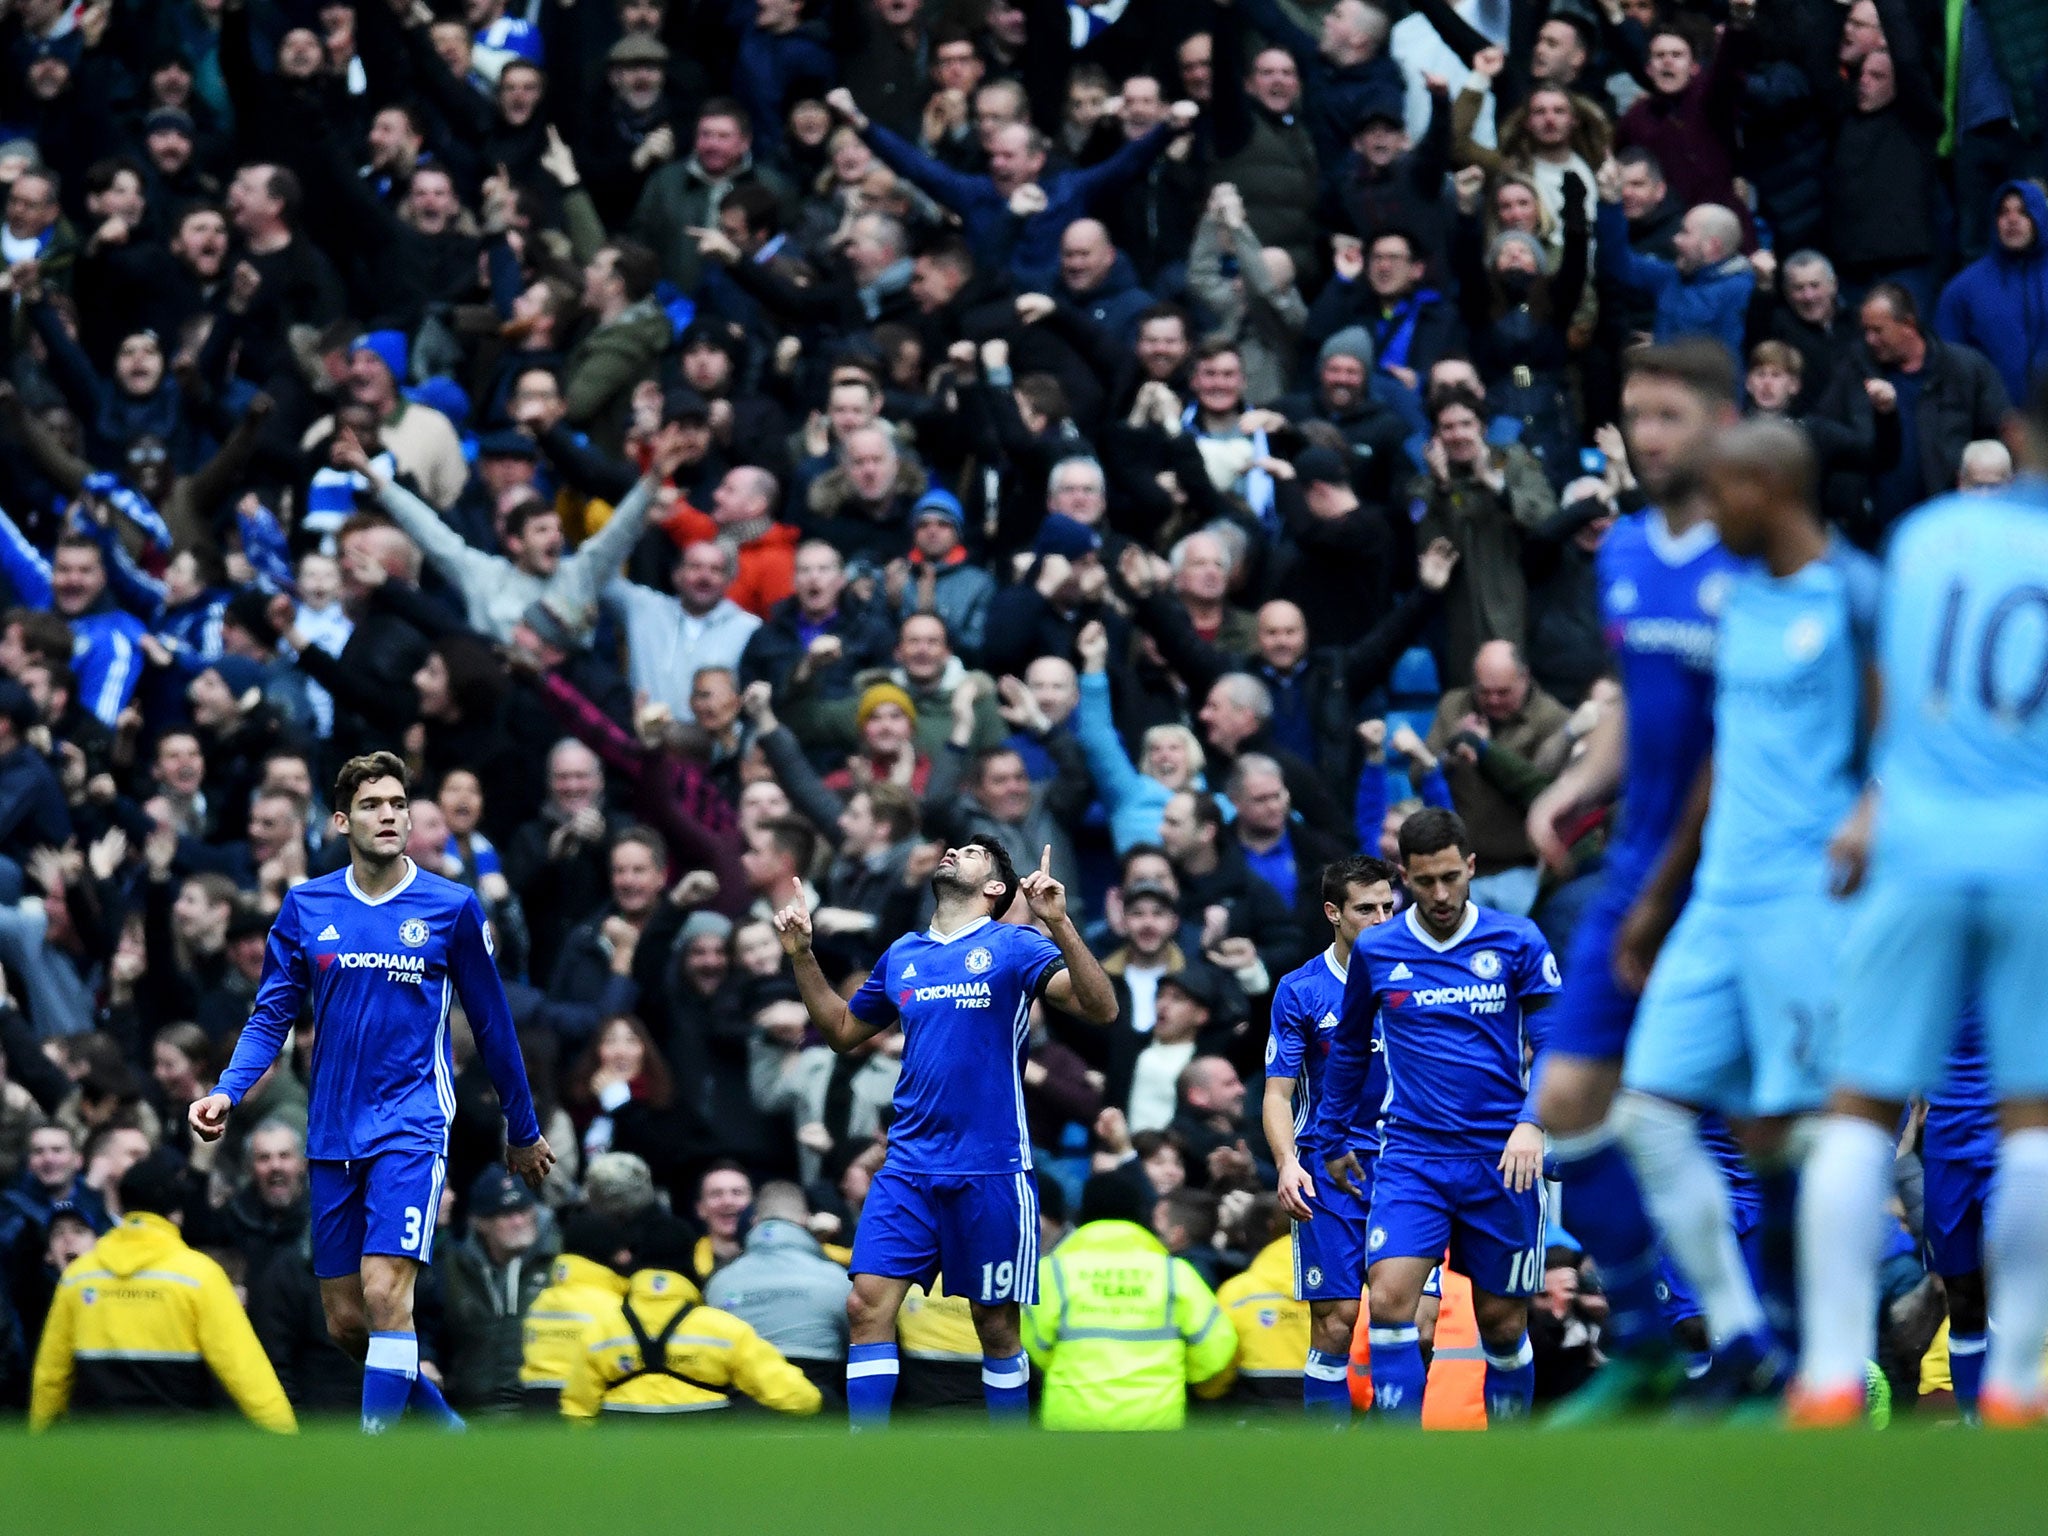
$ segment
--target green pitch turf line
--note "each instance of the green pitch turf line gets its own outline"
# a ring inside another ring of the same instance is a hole
[[[342,1427],[316,1427],[294,1440],[277,1440],[232,1425],[76,1427],[34,1440],[15,1429],[0,1433],[0,1536],[239,1536],[409,1536],[413,1532],[564,1536],[646,1530],[815,1536],[1038,1536],[1042,1533],[1304,1536],[1343,1532],[1616,1536],[1898,1533],[2020,1532],[2048,1527],[2048,1437],[1915,1428],[1818,1436],[1759,1430],[1651,1427],[1552,1435],[1534,1431],[1466,1435],[1207,1426],[1172,1435],[1117,1437],[913,1428],[855,1439],[838,1426],[775,1427],[693,1421],[584,1431],[515,1423],[449,1438],[414,1428],[369,1441]]]

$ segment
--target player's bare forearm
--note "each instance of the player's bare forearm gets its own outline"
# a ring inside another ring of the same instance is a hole
[[[843,1054],[879,1033],[877,1029],[855,1018],[824,975],[812,951],[807,946],[790,956],[793,975],[811,1021],[835,1052]]]
[[[1065,1011],[1090,1023],[1106,1026],[1116,1021],[1118,1010],[1113,985],[1071,919],[1063,915],[1050,925],[1050,936],[1066,962],[1067,999],[1058,1003]]]
[[[1295,1088],[1295,1079],[1267,1077],[1261,1107],[1263,1128],[1276,1165],[1283,1167],[1291,1161],[1299,1161],[1294,1138],[1292,1102]]]

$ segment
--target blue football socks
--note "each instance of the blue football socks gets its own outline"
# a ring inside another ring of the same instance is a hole
[[[1369,1330],[1374,1397],[1373,1410],[1376,1414],[1420,1424],[1427,1375],[1421,1358],[1418,1327],[1410,1325],[1374,1327]]]
[[[1484,1398],[1488,1424],[1494,1426],[1526,1419],[1534,1405],[1535,1375],[1533,1350],[1526,1332],[1513,1349],[1501,1353],[1489,1348],[1484,1351],[1485,1363]]]
[[[1029,1359],[1020,1351],[1007,1357],[984,1355],[982,1369],[985,1402],[991,1423],[1000,1426],[1026,1424],[1029,1419]]]
[[[397,1423],[404,1414],[418,1370],[418,1340],[413,1332],[374,1332],[369,1336],[362,1391],[362,1430],[368,1434],[382,1433]]]
[[[1352,1410],[1349,1386],[1349,1362],[1346,1356],[1331,1354],[1312,1348],[1308,1353],[1303,1382],[1304,1410],[1312,1417],[1348,1420]]]
[[[851,1426],[854,1430],[887,1428],[899,1374],[898,1347],[892,1343],[850,1345],[847,1362],[846,1392]]]

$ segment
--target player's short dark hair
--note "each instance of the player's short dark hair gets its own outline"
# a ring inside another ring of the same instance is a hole
[[[1645,346],[1626,353],[1624,359],[1624,380],[1642,376],[1673,380],[1703,397],[1711,404],[1734,404],[1737,399],[1737,371],[1734,358],[1721,342],[1705,337],[1687,337],[1668,343]]]
[[[611,852],[628,845],[643,847],[651,854],[658,866],[665,870],[669,863],[669,853],[666,843],[659,833],[644,824],[634,824],[626,827],[614,836],[610,845]]]
[[[1352,885],[1369,886],[1383,881],[1393,886],[1400,884],[1398,873],[1390,863],[1375,856],[1360,855],[1333,861],[1325,866],[1321,880],[1321,896],[1324,903],[1343,908]]]
[[[141,1212],[168,1217],[182,1210],[185,1203],[183,1185],[178,1162],[174,1156],[159,1149],[132,1165],[120,1178],[118,1188],[122,1211],[131,1214]]]
[[[1242,350],[1238,344],[1226,336],[1210,336],[1199,344],[1194,352],[1194,361],[1198,363],[1205,362],[1226,354],[1237,356],[1242,362]]]
[[[1462,855],[1471,855],[1471,845],[1466,826],[1462,818],[1453,811],[1437,807],[1426,807],[1409,816],[1402,824],[1398,837],[1399,851],[1404,863],[1412,858],[1441,852],[1454,847]]]
[[[962,841],[958,847],[976,847],[989,852],[994,869],[994,878],[1001,882],[1001,893],[992,908],[991,915],[999,921],[1009,909],[1018,889],[1019,879],[1011,856],[1003,844],[990,834],[976,833]]]
[[[1220,838],[1224,822],[1221,805],[1216,796],[1205,790],[1183,790],[1190,797],[1192,814],[1198,831],[1205,828],[1214,830]]]
[[[393,752],[379,751],[354,757],[343,764],[336,777],[331,804],[334,811],[346,815],[351,808],[355,794],[363,784],[385,777],[396,778],[403,789],[410,789],[409,773],[403,760]]]

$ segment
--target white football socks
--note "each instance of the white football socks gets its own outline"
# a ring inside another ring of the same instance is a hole
[[[1724,1174],[1699,1140],[1697,1115],[1689,1109],[1652,1096],[1628,1092],[1617,1106],[1617,1129],[1667,1253],[1695,1293],[1705,1317],[1712,1343],[1718,1349],[1731,1338],[1764,1332],[1767,1323],[1734,1233],[1731,1198]]]
[[[1987,1280],[1994,1323],[1986,1356],[1984,1386],[2020,1404],[2037,1404],[2042,1398],[2042,1340],[2048,1336],[2048,1129],[2034,1128],[2012,1133],[2003,1138],[1997,1175],[1988,1204],[1985,1244]]]
[[[1798,1200],[1799,1281],[1802,1345],[1799,1378],[1805,1390],[1820,1393],[1863,1386],[1866,1366],[1876,1349],[1877,1272],[1889,1217],[1886,1206],[1893,1189],[1895,1146],[1887,1131],[1862,1118],[1832,1114],[1822,1120],[1803,1171]]]

